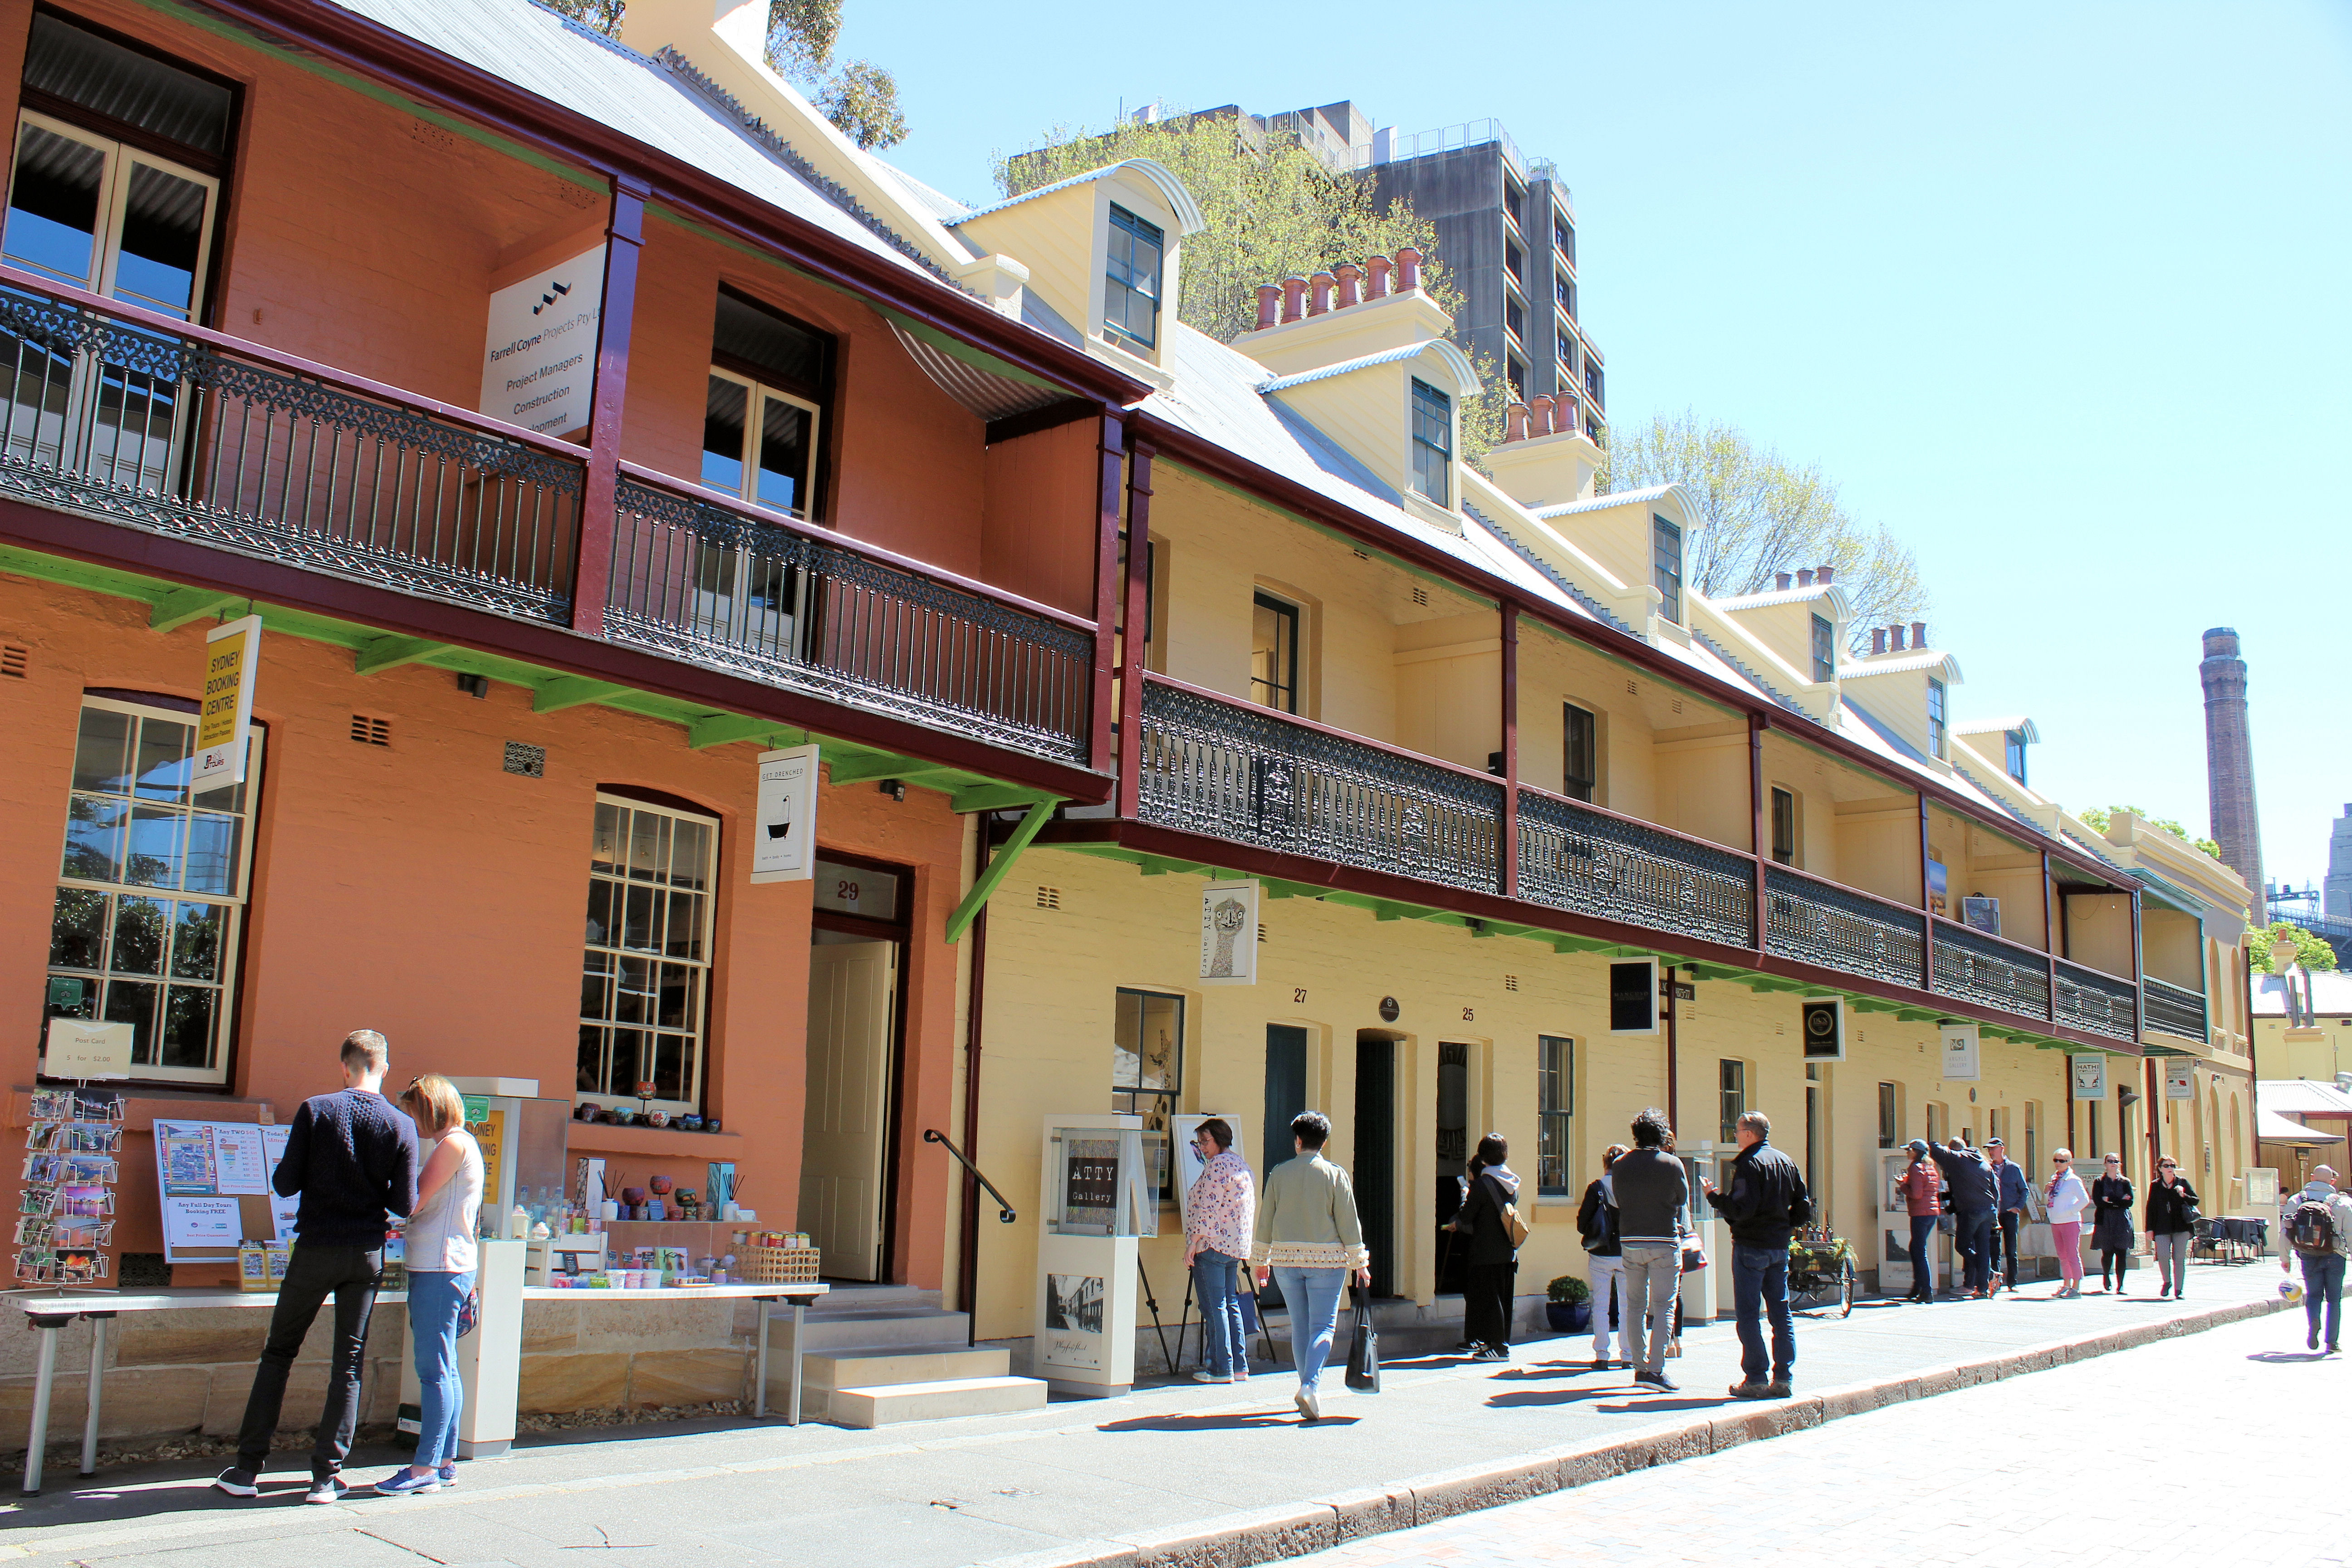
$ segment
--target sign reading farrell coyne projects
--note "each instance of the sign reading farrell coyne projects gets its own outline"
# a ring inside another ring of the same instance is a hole
[[[479,411],[488,416],[542,434],[560,435],[589,425],[606,248],[601,244],[551,268],[493,293],[490,298]]]
[[[758,759],[757,800],[751,882],[756,884],[811,879],[814,863],[813,846],[820,747],[810,744],[765,753]]]
[[[207,634],[205,668],[191,788],[195,793],[245,783],[254,683],[257,663],[261,617],[250,615],[220,626]]]

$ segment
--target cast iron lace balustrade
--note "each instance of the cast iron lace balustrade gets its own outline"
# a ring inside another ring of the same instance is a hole
[[[1767,868],[1768,948],[1775,952],[1847,973],[1863,974],[1916,989],[1924,984],[1925,915],[1777,865]]]
[[[2209,1038],[2206,997],[2202,993],[2144,975],[2141,982],[2146,1026],[2190,1040],[2204,1041]]]
[[[2051,1017],[2050,987],[2046,954],[1947,921],[1934,921],[1933,990],[1937,994],[1993,1006],[2007,1012],[2037,1018]]]
[[[2136,1037],[2134,985],[2121,978],[2062,960],[2056,965],[2055,1021],[2081,1029],[2127,1041]]]
[[[698,487],[653,479],[625,464],[618,484],[614,548],[604,622],[606,636],[671,657],[1066,762],[1087,758],[1095,638],[1087,624],[1039,605],[1025,607],[884,558],[884,553],[804,531],[778,515],[757,514]]]
[[[1529,902],[1737,946],[1748,946],[1753,938],[1753,862],[1748,857],[1523,785],[1519,793],[1519,895]]]
[[[275,561],[529,619],[567,623],[583,467],[557,446],[535,447],[428,399],[404,405],[391,389],[338,383],[235,351],[215,333],[167,330],[143,310],[119,319],[88,305],[9,285],[0,294],[0,494]]]
[[[1139,817],[1148,822],[1351,866],[1485,892],[1499,890],[1500,781],[1350,737],[1258,707],[1147,676],[1143,689],[1139,773]]]

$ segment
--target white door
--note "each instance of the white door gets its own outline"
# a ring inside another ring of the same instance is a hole
[[[817,944],[812,948],[806,1057],[806,1100],[799,1215],[823,1256],[822,1268],[828,1277],[877,1281],[881,1274],[883,1177],[898,944],[875,941]]]

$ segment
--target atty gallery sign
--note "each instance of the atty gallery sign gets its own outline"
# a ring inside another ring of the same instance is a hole
[[[554,267],[495,292],[490,298],[479,411],[490,417],[543,434],[561,435],[589,425],[606,247],[600,245]]]

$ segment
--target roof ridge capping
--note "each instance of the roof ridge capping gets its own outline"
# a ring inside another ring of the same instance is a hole
[[[1455,393],[1471,399],[1478,396],[1483,386],[1468,358],[1448,339],[1432,338],[1292,374],[1268,377],[1255,388],[1260,395],[1269,395],[1319,380],[1411,359],[1433,355],[1454,378]]]
[[[1197,202],[1172,170],[1156,159],[1136,157],[1095,168],[964,213],[946,221],[950,228],[981,217],[1084,184],[1096,183],[1130,171],[1143,177],[1166,201],[1170,210],[1177,218],[1181,235],[1189,236],[1205,227],[1205,218]]]
[[[1612,492],[1580,500],[1529,509],[1531,516],[1543,521],[1633,504],[1647,504],[1672,498],[1683,514],[1685,527],[1695,532],[1699,525],[1691,521],[1700,515],[1689,489],[1677,481],[1665,484]]]

